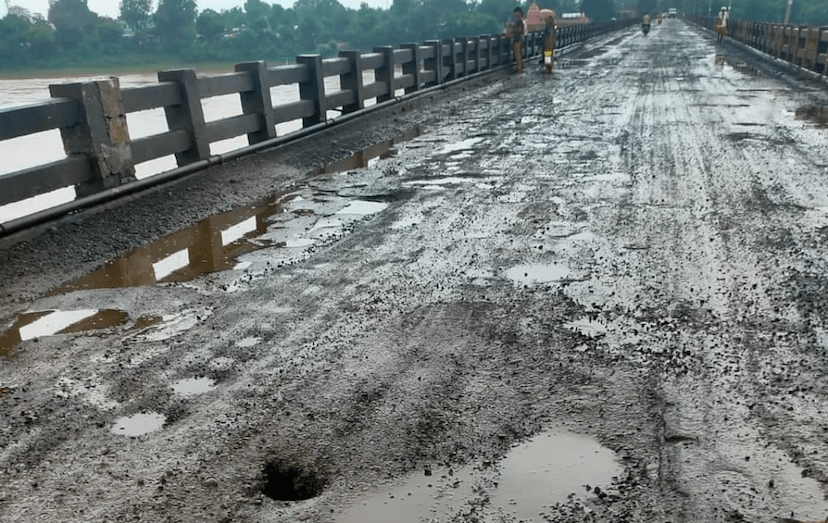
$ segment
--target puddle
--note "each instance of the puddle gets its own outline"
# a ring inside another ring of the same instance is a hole
[[[510,279],[518,283],[528,284],[570,281],[582,279],[580,276],[567,266],[563,264],[527,264],[525,265],[520,265],[506,271],[506,276]]]
[[[421,472],[391,486],[369,493],[333,520],[337,523],[387,523],[392,521],[402,523],[416,523],[436,520],[441,516],[446,517],[468,497],[472,495],[471,472],[450,473],[446,470],[439,472],[435,470],[431,476],[426,476]]]
[[[494,470],[488,472],[465,467],[458,470],[442,469],[427,475],[420,471],[383,488],[371,490],[333,519],[337,523],[416,523],[427,521],[455,520],[465,504],[478,504],[486,498],[490,501],[489,509],[515,515],[520,522],[542,521],[539,515],[545,508],[567,500],[573,493],[582,497],[589,495],[585,486],[606,488],[622,471],[614,453],[592,437],[563,432],[545,432],[512,449],[499,464],[496,477],[492,477]]]
[[[119,325],[125,322],[129,316],[124,312],[116,310],[103,310],[92,309],[88,310],[68,311],[53,310],[41,311],[20,314],[16,319],[13,325],[0,336],[0,357],[5,356],[17,346],[20,342],[42,337],[64,334],[76,333],[100,330]]]
[[[501,507],[523,521],[543,521],[539,515],[545,508],[560,502],[565,502],[571,494],[585,494],[587,485],[593,488],[597,486],[605,487],[611,484],[614,476],[620,475],[622,469],[616,460],[614,452],[602,446],[592,437],[570,433],[545,432],[512,449],[501,463],[499,485],[492,498],[492,504]]]
[[[732,69],[744,75],[754,77],[761,75],[761,71],[757,68],[740,61],[732,59],[727,55],[723,54],[716,54],[714,60],[715,65],[721,70],[725,65],[729,65]]]
[[[191,329],[200,322],[211,315],[211,311],[205,310],[198,312],[194,310],[185,310],[180,313],[155,317],[148,317],[138,321],[142,323],[139,329],[138,323],[131,329],[132,333],[128,336],[145,342],[152,342],[165,341]]]
[[[601,322],[595,321],[588,317],[585,317],[568,323],[563,326],[568,329],[577,332],[585,336],[592,338],[600,337],[608,332],[608,327]]]
[[[315,239],[296,238],[288,242],[277,243],[260,237],[267,232],[273,216],[293,211],[289,203],[302,200],[299,195],[282,193],[271,196],[253,205],[243,207],[213,216],[193,226],[166,236],[148,245],[141,247],[93,272],[55,290],[50,295],[59,294],[81,289],[121,288],[191,280],[201,275],[235,269],[240,256],[268,247],[284,246],[292,248],[305,248],[317,243]],[[415,127],[391,140],[374,145],[344,160],[309,173],[316,174],[340,172],[352,168],[365,167],[371,159],[393,156],[396,145],[421,135],[425,131],[420,127]],[[367,215],[382,211],[388,204],[368,201],[354,201],[336,214],[341,215]],[[342,224],[317,224],[317,228],[338,227]]]
[[[114,434],[135,437],[141,436],[161,429],[166,421],[166,416],[153,412],[143,413],[118,418],[110,431]]]
[[[810,122],[819,128],[828,128],[828,107],[820,105],[808,105],[796,109],[794,113],[797,120]]]
[[[453,155],[456,153],[460,153],[473,150],[475,145],[479,144],[484,138],[471,138],[454,143],[451,143],[444,146],[435,153],[438,155]]]
[[[250,348],[260,343],[262,338],[254,337],[248,337],[237,341],[235,345],[240,348]]]
[[[396,145],[409,141],[422,135],[426,132],[422,126],[416,126],[390,140],[380,142],[364,149],[342,160],[311,171],[310,175],[333,174],[373,166],[375,161],[394,157],[397,152]]]
[[[169,235],[159,240],[135,250],[123,257],[109,263],[102,268],[56,290],[51,294],[58,294],[79,289],[120,288],[190,280],[202,274],[230,270],[235,266],[236,260],[241,255],[269,246],[267,242],[253,243],[245,240],[267,231],[269,217],[284,212],[284,205],[296,196],[280,194],[270,197],[255,205],[237,209],[211,217],[193,226]]]
[[[388,203],[365,201],[354,201],[347,206],[336,213],[338,215],[358,215],[362,216],[379,213],[388,207]]]
[[[215,381],[212,379],[204,377],[200,378],[191,378],[180,380],[173,384],[172,388],[175,393],[185,397],[203,394],[212,390],[215,388]]]

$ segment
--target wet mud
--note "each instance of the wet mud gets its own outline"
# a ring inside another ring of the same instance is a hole
[[[529,67],[526,76],[500,76],[415,111],[384,118],[385,135],[362,131],[268,152],[77,220],[68,219],[3,251],[0,362],[0,520],[48,522],[474,522],[734,522],[815,521],[828,515],[828,394],[824,377],[828,367],[827,132],[818,122],[828,94],[779,74],[767,63],[679,20],[669,19],[644,38],[636,27],[597,39],[549,77]],[[214,197],[208,219],[181,203],[187,198],[200,210]]]

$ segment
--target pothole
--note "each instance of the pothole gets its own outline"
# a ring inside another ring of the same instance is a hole
[[[537,517],[555,503],[564,502],[573,494],[586,493],[588,488],[599,495],[622,471],[614,452],[604,447],[595,439],[589,436],[565,432],[545,432],[512,449],[500,464],[500,481],[491,501],[493,505],[502,507],[522,521],[535,521]]]
[[[166,417],[161,414],[153,412],[135,414],[131,416],[125,416],[117,419],[111,431],[114,434],[122,435],[132,437],[138,437],[161,429],[166,421]]]
[[[180,380],[172,385],[172,389],[177,394],[186,397],[200,395],[215,389],[215,382],[212,378],[202,377],[200,378],[191,378]]]
[[[262,488],[262,493],[269,498],[278,501],[297,501],[311,499],[321,494],[326,483],[323,479],[298,467],[292,466],[279,461],[269,463],[264,470],[264,484]]]
[[[367,494],[335,518],[336,523],[386,523],[392,521],[407,522],[424,521],[427,516],[429,521],[448,519],[454,507],[463,503],[473,494],[473,473],[472,469],[461,470],[456,472],[450,469],[443,471],[427,469],[426,475],[420,472],[386,487]]]
[[[119,325],[127,320],[128,314],[122,311],[106,309],[106,310],[91,309],[71,311],[49,310],[20,314],[12,326],[0,335],[0,357],[5,356],[13,350],[20,342],[53,335],[77,333],[101,330]]]
[[[517,283],[528,284],[574,281],[582,279],[582,276],[578,274],[569,267],[563,264],[551,263],[553,264],[529,264],[516,266],[506,271],[506,276]]]

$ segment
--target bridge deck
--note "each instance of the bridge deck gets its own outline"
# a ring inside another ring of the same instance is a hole
[[[435,469],[434,486],[447,485],[436,470],[451,466],[462,479],[455,501],[430,512],[387,499],[395,521],[427,515],[439,521],[509,521],[511,510],[538,509],[547,521],[581,521],[584,510],[573,500],[551,508],[546,498],[497,507],[497,462],[513,444],[550,427],[593,435],[618,454],[624,472],[586,500],[594,521],[771,521],[773,517],[824,518],[828,457],[826,316],[828,203],[828,134],[823,121],[826,95],[817,84],[777,77],[774,68],[678,20],[668,20],[645,37],[630,29],[562,57],[553,76],[505,77],[440,107],[424,134],[397,145],[396,156],[370,162],[368,167],[317,176],[257,211],[251,227],[230,227],[248,219],[225,214],[174,240],[193,243],[184,251],[171,241],[108,266],[101,278],[75,282],[77,288],[28,303],[29,311],[117,311],[79,333],[29,338],[0,358],[0,471],[0,519],[7,521],[349,521],[349,506],[360,505],[365,488]],[[266,467],[299,470],[326,486],[319,495],[302,502],[278,502],[261,495]],[[49,272],[50,260],[15,249],[26,260],[3,260]],[[137,286],[154,280],[229,268],[185,281]],[[5,336],[27,339],[25,321],[37,323],[42,314],[29,317]],[[6,278],[7,301],[19,307],[18,288]],[[95,245],[71,247],[94,258]],[[224,246],[239,231],[250,240]],[[18,274],[20,281],[37,284],[32,274]],[[175,265],[183,257],[201,270]],[[65,231],[65,248],[79,231]]]

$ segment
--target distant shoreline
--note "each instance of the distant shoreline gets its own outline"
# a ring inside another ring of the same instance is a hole
[[[0,70],[0,81],[71,77],[75,78],[80,77],[121,76],[131,74],[153,74],[159,71],[170,69],[193,68],[200,73],[232,73],[236,62],[216,62],[186,63],[171,61],[159,61],[142,64],[115,66],[73,66],[54,68],[30,68],[14,70]]]

